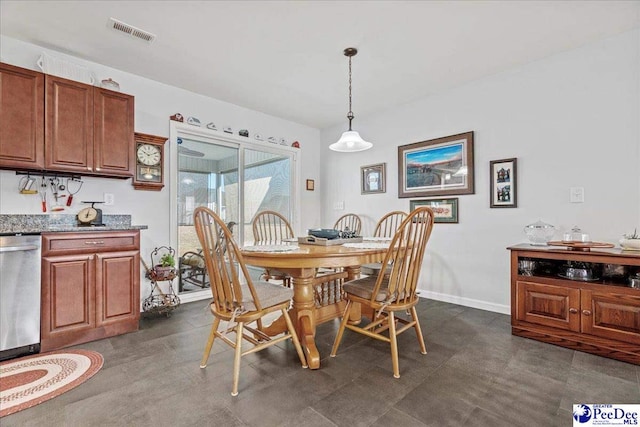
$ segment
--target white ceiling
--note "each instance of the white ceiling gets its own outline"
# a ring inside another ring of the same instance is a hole
[[[0,33],[211,97],[318,128],[345,123],[348,109],[348,61],[342,49],[352,46],[360,50],[353,60],[353,107],[355,128],[359,116],[377,112],[443,91],[486,76],[640,26],[640,1],[267,1],[21,1],[1,0],[0,5]],[[106,26],[110,17],[155,34],[157,39],[151,44],[117,33]]]

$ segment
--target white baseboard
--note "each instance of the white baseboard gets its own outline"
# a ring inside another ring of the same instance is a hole
[[[508,315],[511,314],[511,307],[508,305],[497,304],[484,301],[467,298],[423,290],[418,290],[420,297],[436,300],[479,309]]]
[[[427,298],[459,305],[508,315],[511,314],[510,306],[492,303],[484,301],[461,297],[424,290],[418,290],[421,297]],[[182,304],[201,300],[211,299],[211,292],[208,288],[202,291],[184,293],[179,296]]]

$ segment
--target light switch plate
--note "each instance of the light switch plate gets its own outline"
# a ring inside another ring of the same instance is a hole
[[[107,205],[113,205],[114,203],[114,194],[112,193],[104,193],[104,204]]]
[[[584,188],[582,187],[571,187],[570,190],[570,202],[573,203],[583,203],[584,201]]]
[[[339,201],[334,203],[334,210],[344,210],[344,201]]]

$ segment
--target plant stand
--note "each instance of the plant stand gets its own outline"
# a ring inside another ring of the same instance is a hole
[[[173,311],[180,305],[180,300],[174,290],[172,285],[173,281],[176,277],[176,269],[173,267],[163,267],[155,263],[164,255],[169,254],[175,258],[175,251],[172,247],[162,246],[154,249],[151,254],[151,268],[141,259],[146,272],[145,277],[151,281],[151,288],[149,296],[143,300],[142,305],[144,314],[162,314],[169,317]],[[168,291],[163,291],[159,285],[160,282],[168,282]]]

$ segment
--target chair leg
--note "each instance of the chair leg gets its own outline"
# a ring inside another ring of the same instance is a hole
[[[341,320],[339,329],[334,342],[330,356],[335,357],[339,346],[341,342],[345,328],[346,328],[346,324],[349,319],[349,315],[352,303],[352,301],[348,300]]]
[[[291,319],[286,309],[283,309],[282,312],[284,317],[295,348],[297,352],[301,362],[303,368],[308,368],[307,362],[298,337],[295,329]]]
[[[215,334],[219,325],[220,321],[219,317],[214,317],[213,323],[211,329],[205,348],[203,356],[201,361],[200,368],[205,368],[207,365],[207,363],[213,344],[215,338]]]
[[[423,337],[417,313],[415,306],[411,308],[411,315],[415,324],[414,326],[420,346],[421,352],[423,354],[427,354],[426,348]]]
[[[394,378],[400,378],[399,369],[398,351],[396,330],[395,317],[393,312],[389,311],[388,317],[387,319],[389,327],[389,333],[391,348],[392,364],[393,366]]]
[[[241,363],[243,331],[244,323],[239,321],[236,328],[236,342],[234,359],[233,380],[233,387],[231,395],[236,397],[238,394],[238,388],[240,368]]]

